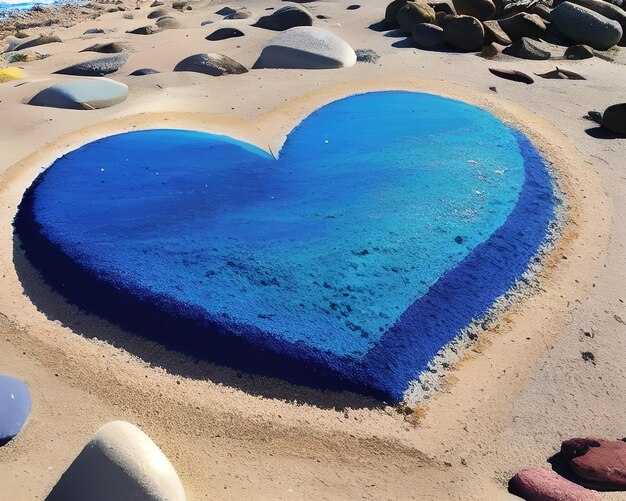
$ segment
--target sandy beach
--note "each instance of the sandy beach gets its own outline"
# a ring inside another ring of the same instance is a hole
[[[626,437],[626,305],[626,232],[626,176],[623,169],[626,139],[608,135],[584,115],[626,100],[626,53],[623,48],[611,52],[614,62],[595,58],[578,61],[532,61],[500,55],[488,60],[474,53],[430,52],[397,43],[401,40],[369,27],[382,19],[387,1],[371,0],[352,11],[345,0],[319,1],[299,5],[312,13],[315,25],[339,36],[355,49],[373,49],[381,58],[374,63],[360,62],[350,68],[316,70],[255,69],[243,74],[216,77],[172,70],[182,58],[202,52],[219,52],[252,69],[262,47],[276,32],[249,26],[270,7],[279,8],[286,3],[268,0],[191,1],[192,10],[171,12],[182,27],[144,36],[126,32],[152,23],[150,2],[120,4],[129,10],[108,13],[108,4],[72,16],[66,24],[25,28],[29,35],[53,33],[63,40],[27,50],[49,56],[19,65],[28,77],[0,85],[0,372],[28,381],[34,406],[26,427],[9,445],[0,448],[0,500],[44,499],[98,427],[111,420],[127,420],[145,431],[164,452],[180,476],[188,499],[366,499],[497,500],[518,499],[507,491],[508,480],[523,467],[546,466],[565,438],[591,436],[619,439]],[[277,153],[290,130],[317,108],[338,98],[374,90],[408,90],[438,94],[474,104],[524,133],[542,153],[565,199],[559,238],[549,250],[534,280],[479,332],[478,340],[442,378],[442,387],[431,398],[410,406],[383,405],[366,397],[313,390],[219,366],[171,352],[154,343],[133,337],[101,318],[89,316],[57,297],[27,264],[14,237],[12,223],[23,194],[37,176],[57,158],[95,139],[121,132],[162,128],[191,129],[228,135]],[[24,104],[44,87],[73,78],[53,72],[88,59],[82,49],[104,41],[127,44],[129,57],[122,69],[107,76],[130,87],[125,102],[99,110],[68,110]],[[579,73],[587,80],[536,79],[532,86],[496,77],[488,68],[516,69],[531,75],[551,71],[557,66]],[[209,42],[204,38],[223,25],[240,29],[246,36]],[[249,9],[252,18],[226,21],[216,12],[224,6]],[[601,500],[626,500],[625,492],[600,492]],[[137,77],[128,75],[139,68],[153,68],[161,73]],[[90,28],[103,28],[104,34],[83,35]],[[8,66],[7,54],[1,55],[0,67]],[[593,360],[583,359],[582,352],[592,352]]]

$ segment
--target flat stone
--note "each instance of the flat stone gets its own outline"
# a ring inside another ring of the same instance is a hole
[[[414,26],[420,23],[433,23],[435,20],[435,10],[424,1],[426,0],[417,0],[409,2],[400,9],[397,16],[397,22],[400,30],[407,34],[411,34]]]
[[[12,50],[16,51],[20,51],[29,48],[42,45],[53,43],[61,43],[62,41],[58,36],[54,35],[43,35],[37,38],[29,40],[18,45]]]
[[[219,41],[232,38],[245,36],[245,34],[239,30],[234,28],[220,28],[212,33],[206,37],[206,40],[213,41]]]
[[[81,76],[101,76],[118,71],[126,63],[128,56],[125,52],[111,56],[103,57],[74,65],[55,72],[58,74]]]
[[[531,60],[546,60],[551,57],[551,53],[542,49],[530,39],[523,37],[504,49],[502,52],[507,55],[519,58]]]
[[[312,26],[313,20],[309,13],[295,6],[288,6],[280,9],[267,16],[262,17],[252,26],[275,31],[284,31],[294,27],[307,26]]]
[[[127,98],[129,90],[125,84],[106,78],[85,79],[66,81],[58,83],[41,91],[30,100],[28,104],[48,107],[83,110],[91,110],[109,107],[122,102]]]
[[[151,68],[143,68],[136,70],[129,74],[129,76],[143,76],[160,73],[160,72]]]
[[[84,35],[95,34],[101,34],[105,33],[103,29],[99,28],[91,28],[89,29],[88,29],[83,33]]]
[[[578,485],[562,477],[555,472],[544,468],[527,468],[517,473],[513,478],[511,482],[511,490],[514,494],[519,496],[528,501],[600,501],[599,497],[596,493]]]
[[[576,438],[564,441],[561,447],[561,451],[576,475],[588,483],[592,487],[604,490],[626,490],[626,442],[618,440],[613,441],[589,437],[587,438]],[[602,126],[620,135],[626,135],[626,102],[608,107],[602,117]]]
[[[147,501],[185,501],[186,497],[183,486],[175,470],[167,458],[155,443],[144,433],[132,424],[121,421],[113,421],[100,428],[65,472],[48,497],[46,501],[86,501],[138,500]]]
[[[564,2],[555,8],[551,14],[552,23],[562,34],[577,43],[588,45],[597,50],[606,50],[617,44],[621,40],[623,33],[621,25],[616,21],[607,18],[590,9],[568,2]]]
[[[539,16],[535,14],[530,14],[523,12],[498,20],[498,23],[503,31],[504,31],[511,41],[519,40],[523,37],[527,37],[537,39],[541,37],[545,32],[547,27],[543,19]]]
[[[82,50],[79,52],[90,52],[107,53],[111,54],[124,52],[127,48],[124,44],[117,42],[112,42],[108,43],[102,43],[93,45]]]
[[[161,17],[169,15],[169,11],[165,9],[158,9],[149,13],[147,17],[149,19],[156,19]]]
[[[182,71],[202,73],[213,76],[220,76],[226,74],[240,74],[248,71],[243,65],[224,55],[216,53],[210,53],[208,54],[197,54],[186,58],[181,61],[175,66],[174,71]]]
[[[162,18],[160,18],[156,21],[156,25],[159,29],[163,30],[174,29],[178,29],[182,28],[182,24],[176,19],[170,16],[166,16]]]
[[[154,33],[156,31],[153,26],[145,26],[130,30],[125,32],[129,34],[146,35],[150,35]]]
[[[0,375],[0,446],[3,446],[19,434],[30,415],[31,405],[30,393],[27,385],[19,379],[10,376]]]
[[[244,8],[237,10],[234,12],[224,17],[224,20],[232,20],[247,19],[251,17],[251,13],[248,9],[244,7]]]
[[[322,29],[311,27],[297,27],[283,32],[277,35],[266,44],[259,58],[255,64],[254,68],[287,68],[310,69],[322,69],[346,67],[353,66],[356,62],[356,55],[353,49],[343,39],[332,33]]]
[[[577,4],[592,10],[597,13],[607,18],[618,22],[622,28],[622,33],[626,32],[626,11],[619,7],[604,0],[570,0],[572,3]]]

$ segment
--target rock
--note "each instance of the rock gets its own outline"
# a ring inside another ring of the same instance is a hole
[[[283,31],[294,27],[305,26],[312,26],[313,21],[309,13],[295,6],[286,6],[274,12],[270,15],[261,17],[253,26],[274,31]]]
[[[614,441],[587,437],[589,438],[576,438],[564,441],[561,447],[561,451],[576,475],[582,479],[603,490],[626,490],[626,441]],[[602,117],[602,126],[615,133],[626,136],[626,103],[611,106],[607,108]]]
[[[122,68],[128,59],[128,55],[124,53],[120,53],[113,56],[109,56],[96,59],[74,65],[55,72],[58,74],[81,76],[101,76],[115,72]]]
[[[258,68],[277,68],[322,69],[346,67],[353,66],[356,62],[356,55],[353,49],[342,39],[332,33],[322,29],[311,27],[296,27],[275,36],[265,45],[260,56],[253,67]]]
[[[370,49],[357,49],[355,51],[357,62],[374,63],[378,62],[380,57],[374,50]]]
[[[89,29],[88,29],[83,33],[84,35],[95,34],[101,34],[105,33],[103,29],[97,28],[91,28]]]
[[[147,17],[149,19],[156,19],[165,16],[166,16],[170,13],[167,10],[163,9],[158,9],[149,13]]]
[[[21,69],[14,67],[0,69],[0,84],[15,80],[26,78],[26,74]]]
[[[433,23],[435,20],[435,10],[427,4],[424,0],[410,1],[400,9],[397,16],[397,22],[400,29],[407,34],[411,34],[414,26],[420,23]]]
[[[397,16],[401,8],[407,4],[409,0],[394,0],[387,6],[384,19],[384,24],[390,27],[397,26]]]
[[[187,1],[185,0],[181,0],[183,1],[175,1],[171,4],[173,9],[182,11],[183,10],[189,10],[188,8],[189,6]]]
[[[213,41],[218,41],[227,39],[232,38],[245,36],[245,34],[239,30],[234,28],[222,28],[215,31],[206,37],[206,40]]]
[[[618,22],[622,28],[622,33],[626,32],[626,11],[619,7],[604,0],[568,0],[571,2],[587,8],[607,18]]]
[[[48,107],[83,110],[91,110],[109,107],[123,102],[128,96],[128,87],[119,82],[105,78],[98,79],[85,79],[65,81],[56,84],[41,91],[30,100],[28,104]]]
[[[512,42],[508,36],[501,28],[498,22],[494,20],[483,21],[484,33],[485,31],[484,43],[489,44],[496,43],[502,45],[510,45]]]
[[[520,71],[516,70],[503,69],[489,68],[490,72],[498,77],[527,84],[531,84],[535,82],[532,77]]]
[[[425,50],[440,50],[446,48],[446,43],[444,39],[444,30],[439,26],[432,24],[425,23],[415,25],[413,29],[412,36],[414,42],[417,48]]]
[[[507,55],[519,58],[533,60],[546,60],[551,57],[551,53],[542,49],[530,39],[523,37],[504,49],[502,52]]]
[[[443,29],[444,40],[449,44],[458,49],[465,52],[472,51],[480,51],[483,45],[484,35],[483,26],[479,20],[470,16],[456,16],[454,17],[449,17],[445,22]]]
[[[579,45],[581,44],[568,47],[565,51],[564,55],[565,59],[574,60],[579,60],[586,59],[594,57],[594,52],[592,48],[586,45]]]
[[[154,34],[155,30],[153,26],[145,26],[130,30],[125,32],[131,34],[144,35],[149,35]]]
[[[555,8],[551,14],[551,18],[554,25],[561,33],[570,39],[580,44],[586,44],[597,50],[606,50],[618,43],[622,37],[623,33],[622,28],[618,22],[607,18],[587,8],[566,1]]]
[[[31,408],[31,404],[30,393],[27,385],[19,379],[4,375],[0,375],[0,447],[6,444],[19,434],[26,422],[30,414]]]
[[[112,42],[106,43],[96,44],[82,50],[79,52],[87,52],[110,53],[118,53],[126,51],[127,47],[123,44],[118,42]]]
[[[527,468],[517,473],[511,481],[511,492],[516,495],[528,501],[600,501],[599,497],[596,493],[578,485],[562,477],[555,472],[544,468]]]
[[[492,18],[496,12],[496,7],[492,0],[454,0],[454,5],[458,13],[462,15],[468,15],[476,18],[482,21]]]
[[[485,45],[484,44],[481,52],[481,56],[485,58],[489,59],[493,58],[499,54],[499,51],[497,47],[492,43],[489,44]]]
[[[536,74],[539,76],[546,79],[558,79],[581,80],[586,80],[586,78],[577,73],[567,70],[556,67],[556,69],[542,74]]]
[[[528,13],[537,15],[545,21],[550,21],[550,17],[551,9],[543,3],[539,3],[532,6],[528,11]]]
[[[499,20],[498,23],[502,29],[510,39],[511,41],[515,41],[525,37],[537,39],[541,37],[545,32],[547,27],[542,18],[535,14],[519,13],[512,16]]]
[[[58,36],[54,35],[43,35],[37,38],[27,41],[16,46],[13,50],[16,51],[20,51],[29,48],[42,45],[53,43],[61,43],[62,41]]]
[[[360,8],[361,8],[361,6],[357,4],[352,4],[347,7],[347,10],[356,10]]]
[[[143,68],[136,70],[129,74],[129,76],[143,76],[160,73],[160,72],[151,68]]]
[[[170,16],[167,16],[160,18],[156,21],[156,25],[159,29],[163,30],[174,29],[180,29],[182,26],[180,22],[176,19]]]
[[[452,2],[444,0],[427,0],[428,5],[429,5],[434,9],[435,13],[441,12],[447,15],[456,15],[457,13],[455,8]]]
[[[154,8],[157,7],[162,6],[165,4],[160,0],[156,0],[150,4],[150,8]]]
[[[201,26],[205,26],[207,25],[214,24],[214,21],[210,20],[205,20],[201,22]]]
[[[65,472],[48,497],[46,501],[77,501],[81,500],[100,501],[123,500],[168,501],[184,501],[186,497],[182,483],[172,465],[155,443],[145,434],[132,424],[121,421],[113,421],[101,427]]]
[[[131,13],[124,13],[122,17],[124,18],[122,19],[130,20],[134,18],[133,14]]]
[[[213,76],[220,76],[226,74],[237,74],[246,73],[248,70],[239,63],[224,55],[216,53],[210,53],[208,54],[198,54],[190,56],[182,60],[175,66],[174,71],[181,71],[201,73]]]
[[[224,17],[224,20],[232,20],[247,19],[251,17],[251,14],[248,9],[244,7],[244,8],[238,10]]]

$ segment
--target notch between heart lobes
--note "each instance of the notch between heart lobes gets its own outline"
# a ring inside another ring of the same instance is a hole
[[[277,159],[257,147],[229,138],[195,131],[146,130],[112,136],[87,144],[57,160],[41,174],[25,194],[14,225],[25,254],[48,282],[71,302],[142,335],[228,365],[279,375],[308,384],[352,389],[396,402],[437,353],[473,321],[485,315],[496,299],[515,285],[538,255],[555,220],[556,197],[550,173],[529,140],[485,111],[462,102],[428,94],[387,90],[353,96],[326,105],[309,116],[290,133]]]

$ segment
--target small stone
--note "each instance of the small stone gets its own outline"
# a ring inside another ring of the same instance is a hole
[[[482,49],[484,37],[484,29],[482,23],[477,19],[470,16],[461,16],[449,17],[445,22],[443,29],[444,39],[447,43],[460,50],[465,52],[474,51],[478,51]]]
[[[239,63],[224,55],[216,53],[210,53],[208,54],[197,54],[186,58],[181,61],[175,66],[174,71],[181,71],[201,73],[213,76],[220,76],[226,74],[237,74],[246,73],[248,70]]]
[[[244,8],[238,10],[224,17],[224,20],[232,20],[247,19],[251,17],[251,13],[248,9],[244,7]]]
[[[356,49],[355,52],[357,58],[357,62],[374,63],[378,62],[380,57],[374,50],[370,49]]]
[[[151,68],[143,68],[136,70],[129,74],[129,76],[143,76],[160,73],[160,72]]]
[[[211,41],[218,41],[238,37],[242,37],[246,35],[239,30],[234,28],[222,28],[215,31],[206,37],[206,40]]]
[[[507,55],[519,58],[531,60],[546,60],[551,57],[551,53],[542,49],[530,39],[523,37],[504,49],[502,52]]]
[[[104,30],[99,28],[91,28],[89,29],[88,29],[83,33],[84,35],[95,34],[103,34],[104,32]]]
[[[109,43],[96,44],[82,50],[79,52],[87,52],[110,53],[118,53],[123,52],[128,49],[126,46],[118,42],[111,42]]]
[[[127,31],[126,33],[132,34],[143,35],[149,35],[154,34],[155,30],[153,26],[144,26],[131,30]]]
[[[611,131],[621,135],[626,135],[626,103],[622,103],[613,105],[607,108],[603,114],[602,119],[602,126]]]
[[[309,13],[295,6],[288,6],[280,9],[267,16],[262,17],[252,26],[275,31],[284,31],[294,27],[305,26],[312,26],[313,20]]]

